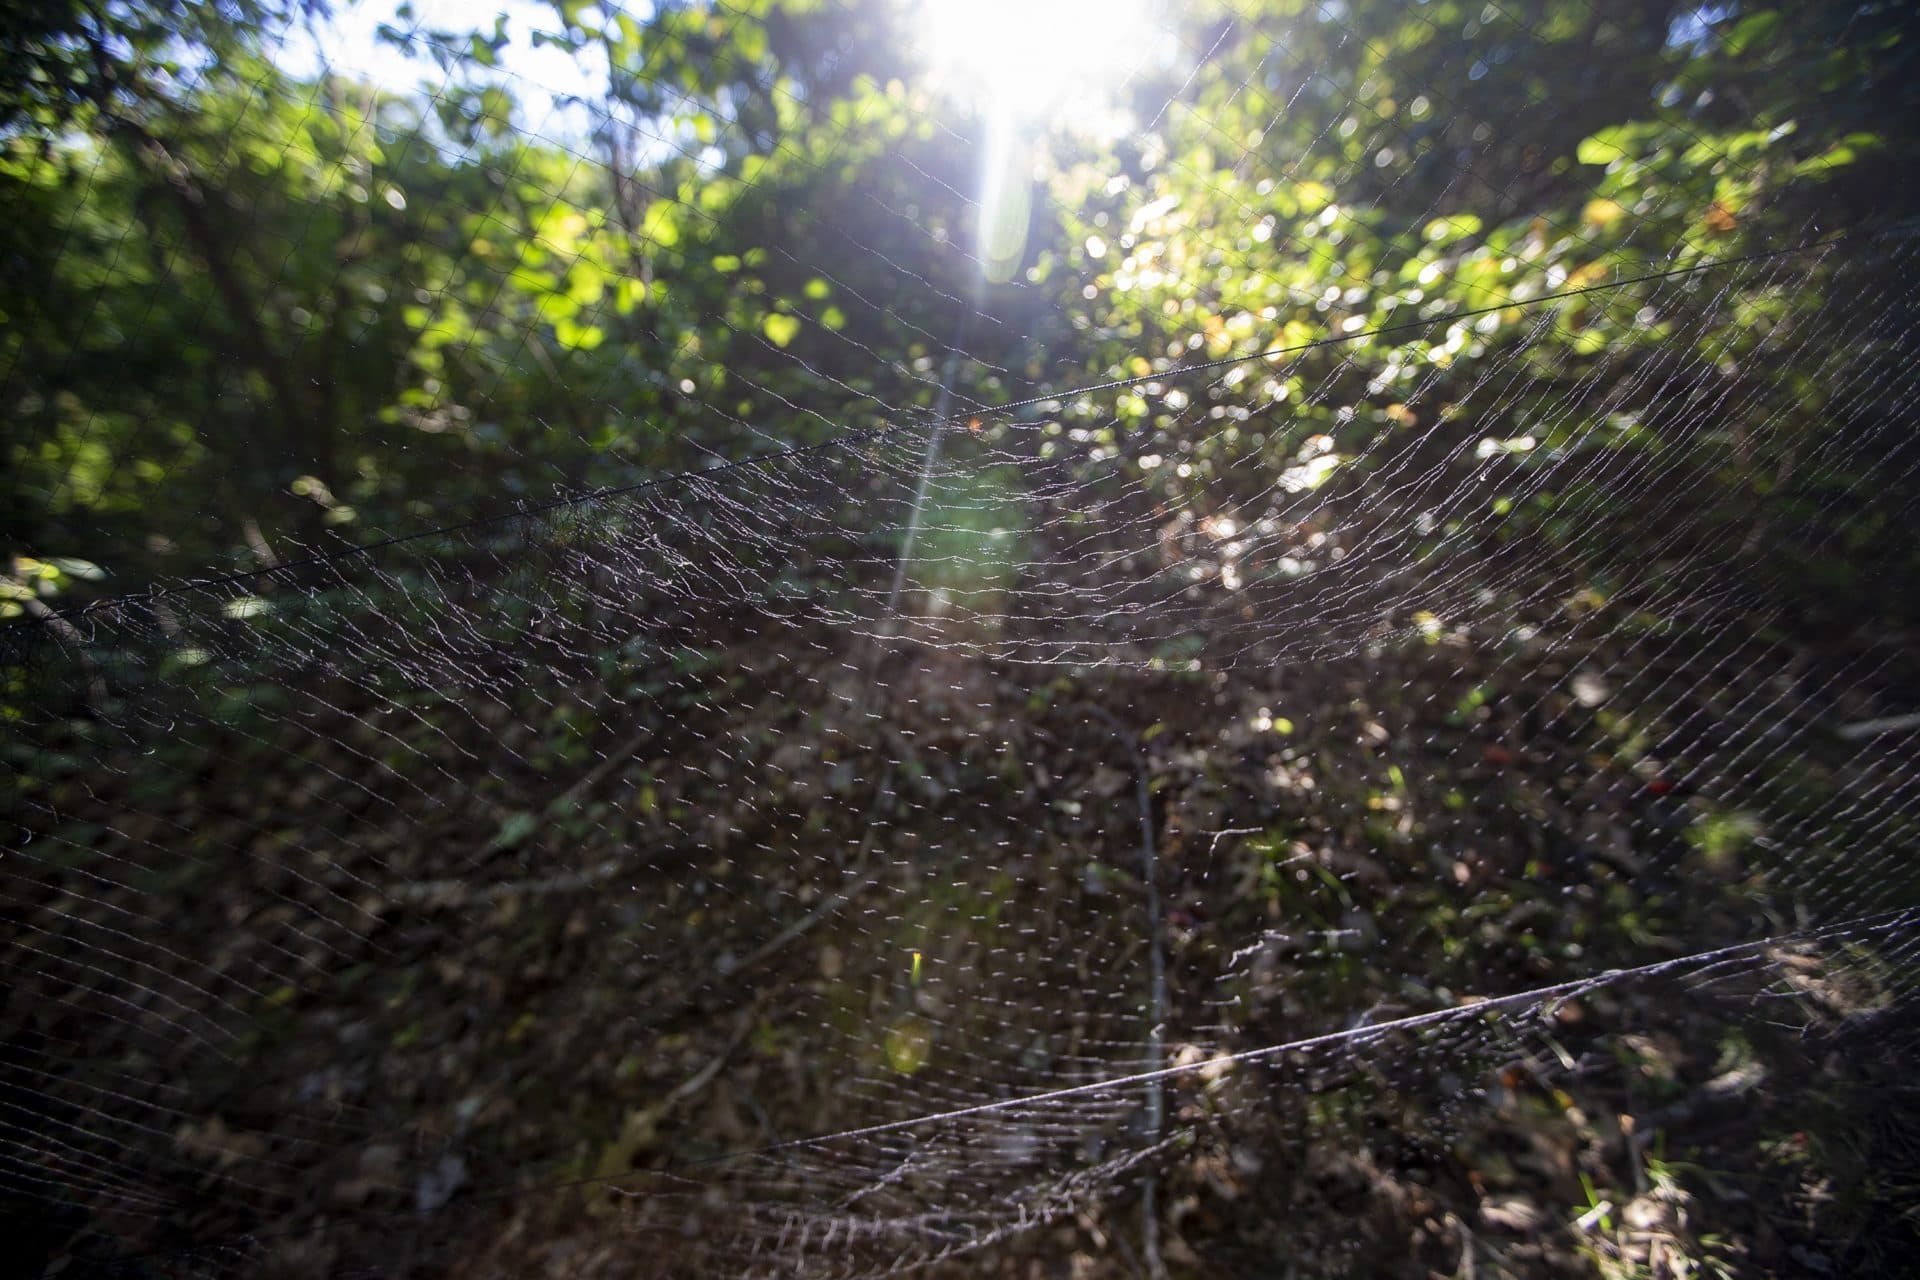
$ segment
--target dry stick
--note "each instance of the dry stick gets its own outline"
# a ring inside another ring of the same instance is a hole
[[[736,975],[762,962],[805,934],[848,902],[876,882],[877,876],[864,874],[877,828],[871,825],[863,838],[854,868],[848,873],[843,888],[827,899],[801,920],[791,925],[742,959],[727,966],[724,971],[727,976]],[[891,784],[891,768],[889,764],[876,791],[874,806],[876,810]]]
[[[548,804],[544,809],[549,816],[556,816],[572,803],[616,770],[630,761],[647,745],[659,737],[659,728],[648,725],[608,753],[600,762]]]
[[[1835,730],[1836,736],[1848,741],[1855,741],[1876,736],[1885,733],[1898,733],[1920,727],[1920,713],[1885,717],[1846,725]]]
[[[783,983],[760,993],[748,1008],[741,1012],[729,1037],[705,1065],[658,1101],[631,1114],[623,1131],[623,1142],[628,1136],[656,1132],[676,1108],[696,1097],[710,1085],[755,1027],[772,996],[789,984]],[[597,1185],[597,1195],[602,1203],[609,1203],[613,1197],[633,1194],[613,1182],[609,1181]]]
[[[697,1095],[712,1081],[756,1024],[760,1015],[777,988],[770,988],[759,995],[753,1003],[737,1020],[729,1039],[705,1066],[669,1093],[659,1106],[662,1115],[675,1106]]]
[[[606,754],[602,760],[557,796],[537,809],[521,812],[547,819],[557,819],[574,803],[613,773],[631,761],[646,746],[659,738],[660,730],[649,725]],[[525,831],[509,837],[504,826],[477,854],[470,857],[463,869],[470,869],[489,856],[519,844],[525,837]]]
[[[843,906],[877,882],[879,876],[865,872],[879,827],[870,823],[858,849],[853,866],[846,874],[842,888],[824,901],[805,917],[789,926],[738,961],[721,963],[715,966],[723,977],[737,978],[787,947],[834,914]],[[876,813],[891,793],[893,766],[889,761],[876,788],[869,815]],[[697,1002],[697,996],[688,994],[650,1021],[656,1025],[678,1016]]]
[[[72,654],[87,676],[86,700],[89,708],[98,714],[104,714],[108,698],[108,689],[102,672],[86,648],[84,638],[72,624],[38,598],[27,596],[24,602],[27,613],[43,622],[56,637],[63,648]]]

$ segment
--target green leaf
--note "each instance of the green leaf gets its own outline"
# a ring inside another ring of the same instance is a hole
[[[1582,140],[1577,146],[1576,155],[1581,164],[1608,166],[1620,160],[1632,158],[1636,152],[1636,144],[1652,130],[1658,131],[1664,126],[1641,124],[1620,125],[1602,130]]]
[[[1782,24],[1783,18],[1777,10],[1763,10],[1746,17],[1736,24],[1724,41],[1727,52],[1737,55],[1768,41]]]
[[[1854,163],[1862,151],[1876,148],[1880,138],[1871,134],[1852,134],[1821,154],[1800,162],[1793,169],[1794,176],[1800,177],[1821,175]]]
[[[523,843],[539,828],[539,818],[535,813],[520,811],[509,816],[503,823],[493,839],[491,847],[495,852],[512,849]]]
[[[1478,216],[1467,214],[1457,214],[1436,219],[1427,224],[1423,232],[1425,239],[1434,244],[1473,236],[1482,230],[1483,222]]]
[[[570,349],[582,351],[592,351],[601,345],[605,337],[605,331],[598,326],[578,323],[571,320],[562,320],[555,325],[556,338],[564,346]]]
[[[927,1020],[915,1014],[906,1014],[888,1028],[885,1039],[885,1054],[888,1065],[898,1074],[913,1075],[925,1067],[931,1055],[933,1036]]]
[[[676,216],[676,206],[673,201],[664,199],[655,202],[650,206],[642,222],[640,234],[643,239],[660,248],[671,248],[679,241],[679,229]]]
[[[48,562],[65,574],[73,578],[92,581],[105,578],[105,571],[95,564],[86,560],[68,557],[49,557]]]
[[[641,25],[628,13],[616,9],[614,27],[609,33],[609,40],[613,47],[613,52],[620,65],[638,64],[642,48],[643,34]]]
[[[803,323],[797,318],[788,314],[774,312],[766,315],[762,322],[762,330],[768,340],[780,348],[786,348],[800,332]]]

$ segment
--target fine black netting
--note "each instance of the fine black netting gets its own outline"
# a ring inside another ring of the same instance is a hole
[[[912,6],[689,5],[508,14],[568,46],[582,83],[538,82],[484,24],[394,19],[426,84],[405,94],[355,83],[320,26],[129,67],[60,126],[14,118],[3,140],[20,218],[5,251],[42,274],[7,286],[11,617],[0,637],[6,743],[0,1200],[33,1274],[235,1275],[1654,1275],[1896,1272],[1913,1238],[1916,931],[1914,241],[1901,167],[1912,123],[1850,105],[1910,63],[1909,32],[1874,5],[1824,19],[1753,6],[1433,3],[1155,9],[1127,67],[1028,114],[941,84]]]

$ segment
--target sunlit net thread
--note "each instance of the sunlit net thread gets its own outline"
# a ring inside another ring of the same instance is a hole
[[[1339,565],[1329,566],[1328,573],[1332,576],[1351,576],[1361,581],[1364,586],[1365,579],[1360,576],[1357,566],[1348,566],[1342,561]],[[1378,543],[1372,543],[1357,549],[1362,556],[1377,555]],[[1569,397],[1573,407],[1560,411],[1564,414],[1569,414],[1577,411],[1578,397]],[[1498,374],[1498,368],[1497,363],[1486,375],[1483,381],[1490,380]],[[1591,376],[1591,381],[1596,382],[1605,375],[1604,368]],[[1325,619],[1321,617],[1316,617],[1313,624],[1317,628],[1325,626]],[[1364,615],[1370,623],[1377,619],[1377,613],[1369,612]],[[1474,590],[1483,589],[1485,583],[1477,582],[1472,584]],[[1304,498],[1300,500],[1300,505],[1310,505]],[[1409,404],[1417,400],[1417,396],[1410,397]],[[1167,603],[1164,599],[1154,603],[1163,605]],[[1440,514],[1445,514],[1444,503],[1440,509]],[[1141,549],[1136,547],[1133,553],[1138,554]],[[1356,461],[1366,461],[1364,455]],[[1261,495],[1255,494],[1256,503]],[[1696,425],[1693,429],[1697,429],[1698,419],[1695,419]],[[1547,483],[1544,479],[1536,483]],[[1542,324],[1549,323],[1543,319]],[[1364,514],[1364,509],[1358,514]],[[1387,545],[1391,546],[1391,539]],[[1636,298],[1636,302],[1642,302]],[[1577,438],[1574,443],[1578,444]],[[1340,615],[1336,614],[1336,618]]]
[[[1094,803],[1126,809],[1127,771],[1104,732],[1053,706],[1017,718],[983,663],[1109,675],[1109,696],[1146,711],[1185,662],[1260,678],[1282,664],[1354,665],[1434,628],[1495,639],[1503,623],[1549,612],[1582,567],[1461,553],[1433,584],[1409,523],[1426,512],[1470,514],[1471,483],[1437,499],[1485,433],[1471,423],[1423,425],[1397,453],[1381,435],[1327,484],[1295,490],[1259,475],[1234,505],[1354,541],[1345,558],[1273,584],[1251,621],[1227,627],[1238,593],[1186,572],[1209,558],[1199,499],[1163,504],[1137,474],[1033,455],[1044,422],[979,437],[953,422],[910,426],[736,469],[332,560],[94,609],[69,620],[104,658],[103,679],[138,691],[126,735],[227,734],[227,769],[266,762],[321,784],[291,845],[256,817],[195,858],[245,863],[285,913],[243,930],[236,964],[198,958],[40,902],[47,950],[15,967],[49,984],[118,981],[128,1037],[222,1042],[237,1005],[329,982],[329,965],[366,952],[395,972],[411,963],[384,941],[359,937],[374,914],[453,917],[452,933],[484,933],[503,905],[595,891],[623,962],[649,1003],[728,999],[738,966],[845,886],[856,890],[813,934],[886,958],[895,1015],[837,1027],[825,996],[793,994],[786,1021],[821,1056],[850,1063],[841,1112],[880,1119],[677,1165],[603,1175],[651,1231],[700,1208],[710,1169],[751,1225],[712,1236],[712,1269],[891,1274],[1123,1195],[1177,1140],[1139,1126],[1147,1052],[1139,938],[1155,932],[1126,879],[1125,827],[1038,838],[1007,820],[1019,787],[981,770],[983,747],[1030,754],[1041,736],[1122,776],[1095,782]],[[1548,664],[1598,653],[1606,704],[1682,709],[1711,682],[1733,687],[1729,740],[1687,759],[1684,781],[1765,798],[1754,767],[1785,748],[1766,725],[1822,690],[1871,689],[1880,667],[1864,658],[1796,695],[1766,685],[1795,656],[1785,643],[1652,646],[1619,623],[1561,630],[1507,660],[1550,727],[1580,718]],[[1267,1087],[1302,1083],[1333,1058],[1392,1061],[1399,1036],[1420,1031],[1461,1070],[1529,1031],[1528,1015],[1560,998],[1699,967],[1713,985],[1777,971],[1758,942],[1514,992],[1480,1006],[1378,1018],[1308,1037],[1270,1037],[1213,1011],[1194,1019],[1190,981],[1168,1014],[1174,1037],[1219,1042],[1225,1061],[1272,1062]],[[663,817],[637,842],[606,813],[585,819],[627,856],[577,867],[544,831],[567,817],[568,780],[599,780],[577,798],[666,810],[607,744],[591,758],[542,765],[510,731],[555,706],[606,716],[606,697],[583,692],[599,661],[638,640],[630,667],[660,687],[625,700],[635,719],[657,711],[675,785],[719,785],[727,809]],[[42,1073],[46,1097],[82,1097],[83,1120],[51,1119],[38,1157],[59,1175],[163,1219],[168,1205],[102,1154],[145,1147],[184,1176],[196,1166],[166,1142],[201,1113]],[[1909,842],[1900,769],[1871,741],[1852,749],[1872,767],[1785,833],[1814,845],[1844,817],[1862,819],[1837,849],[1885,867]],[[1792,940],[1881,942],[1896,972],[1910,965],[1910,916],[1873,913],[1881,885],[1786,847],[1784,888],[1820,889],[1821,921]],[[1912,374],[1849,365],[1843,340],[1902,323],[1881,298],[1912,273],[1903,248],[1886,254],[1888,284],[1854,294],[1855,314],[1803,318],[1793,342],[1833,352],[1818,369],[1864,407],[1907,405]],[[1571,425],[1570,449],[1602,427],[1584,400],[1703,384],[1712,360],[1678,348],[1616,379],[1604,358],[1556,393],[1542,426]],[[194,838],[145,800],[115,820],[148,829],[85,873],[75,905],[106,904]],[[1040,847],[1057,839],[1113,875],[1084,901],[1042,910],[992,886],[1009,864],[1037,885]],[[1484,421],[1525,409],[1525,354],[1555,320],[1543,312],[1536,328],[1481,364],[1457,402]],[[1694,610],[1716,633],[1714,559],[1737,530],[1669,549],[1694,569],[1642,587],[1641,604]],[[288,701],[265,730],[220,726],[203,701],[236,674],[274,677]],[[680,949],[703,941],[638,894],[704,885],[723,944],[687,963]],[[244,1218],[292,1203],[269,1154],[220,1169]],[[379,1131],[380,1112],[286,1114],[276,1138],[320,1146]],[[1258,1112],[1232,1080],[1169,1126],[1183,1134]],[[897,533],[920,528],[902,631],[885,611]],[[35,799],[30,863],[91,847],[55,830],[60,812]],[[1733,271],[1696,315],[1703,334],[1728,293],[1758,271],[1790,288],[1806,277],[1778,260]],[[832,797],[827,831],[805,834],[777,777]],[[963,920],[1005,897],[1021,917],[979,944]],[[1321,403],[1378,356],[1355,350],[1303,397]],[[1038,919],[1065,941],[1045,956],[998,939]],[[1677,417],[1682,455],[1729,406],[1707,404]],[[1519,494],[1605,470],[1598,457],[1518,482]],[[1603,308],[1687,301],[1683,284],[1644,297],[1594,295]],[[957,990],[934,1015],[912,1003],[923,952],[928,990]],[[1669,516],[1701,483],[1697,475],[1648,509]],[[1610,470],[1616,484],[1651,478],[1638,459]],[[645,1033],[647,1009],[601,1012]],[[1155,1077],[1190,1082],[1216,1055]],[[1249,974],[1278,942],[1250,936]],[[1025,1035],[970,1035],[968,1017]],[[207,1250],[246,1263],[249,1241]],[[923,475],[933,499],[923,513],[910,498]],[[1002,546],[995,531],[1016,524],[1027,539]],[[965,990],[968,968],[1002,985]],[[699,1170],[684,1190],[649,1186]],[[836,784],[833,765],[873,766]],[[917,934],[899,924],[933,908]]]

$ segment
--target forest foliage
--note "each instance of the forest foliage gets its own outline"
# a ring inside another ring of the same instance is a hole
[[[1276,347],[1308,347],[1215,381],[1203,412],[1181,412],[1194,388],[1148,380],[1116,400],[1045,400],[1057,450],[1128,455],[1169,501],[1230,497],[1238,458],[1258,457],[1315,486],[1359,481],[1371,439],[1418,424],[1399,388],[1443,409],[1482,362],[1525,341],[1531,383],[1508,420],[1479,427],[1516,473],[1556,448],[1550,406],[1599,361],[1647,360],[1683,340],[1780,409],[1761,429],[1683,464],[1710,467],[1728,520],[1752,497],[1790,490],[1751,557],[1830,584],[1909,553],[1892,544],[1901,494],[1833,529],[1820,493],[1836,476],[1806,463],[1828,426],[1817,349],[1773,359],[1763,338],[1828,305],[1821,262],[1722,299],[1702,279],[1700,316],[1636,320],[1646,284],[1568,301],[1541,334],[1539,297],[1846,235],[1898,233],[1913,205],[1914,46],[1893,5],[1380,2],[1179,5],[1163,16],[1178,55],[1128,81],[1129,128],[1102,132],[1062,118],[1037,122],[1021,141],[1034,198],[1012,281],[982,281],[977,222],[987,128],[981,103],[915,61],[912,4],[671,3],[644,16],[563,0],[537,30],[491,20],[468,31],[402,31],[436,94],[394,94],[334,73],[300,79],[267,36],[309,14],[281,0],[209,6],[43,4],[9,20],[0,181],[4,184],[6,497],[0,532],[13,559],[6,609],[292,557],[931,414],[945,354],[958,345],[957,403],[970,411]],[[576,48],[583,80],[571,112],[539,120],[509,67],[527,41]],[[1516,482],[1509,528],[1630,527],[1634,494],[1530,495]],[[1605,449],[1659,451],[1661,406],[1625,404]]]

